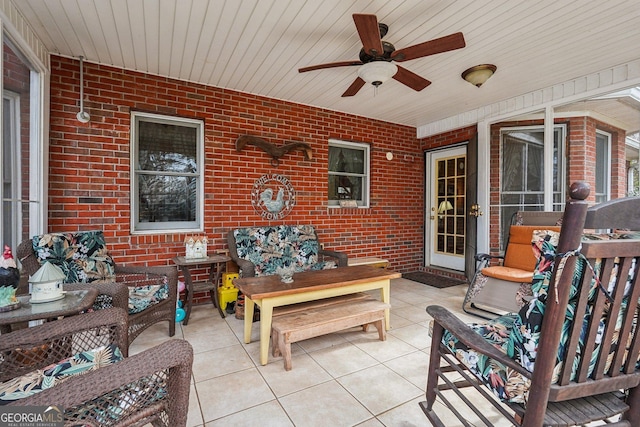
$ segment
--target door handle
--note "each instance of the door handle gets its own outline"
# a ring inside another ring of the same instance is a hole
[[[469,213],[469,216],[473,216],[477,218],[478,217],[483,215],[483,213],[480,209],[480,206],[477,204],[473,204]]]

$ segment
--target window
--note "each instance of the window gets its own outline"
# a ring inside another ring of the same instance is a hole
[[[544,127],[505,128],[501,130],[501,141],[500,216],[502,236],[507,235],[507,228],[514,213],[519,210],[545,210],[544,201],[544,187],[545,179],[553,179],[553,204],[554,210],[561,210],[564,202],[564,171],[563,173],[565,126],[557,125],[554,130],[553,165],[544,165]],[[546,171],[552,167],[550,177]]]
[[[44,105],[40,95],[43,79],[42,67],[28,57],[27,50],[20,48],[7,33],[3,33],[2,81],[3,85],[2,112],[2,138],[0,144],[0,167],[2,178],[0,193],[2,208],[0,212],[0,220],[2,232],[2,243],[10,246],[14,252],[21,241],[42,232],[45,228],[46,216],[46,202],[46,174],[45,141],[44,130],[40,122]]]
[[[369,159],[370,149],[368,144],[331,140],[329,142],[328,198],[329,206],[340,206],[340,201],[355,201],[358,207],[368,207],[369,201]]]
[[[132,126],[131,135],[133,179],[131,183],[132,209],[132,232],[203,230],[203,156],[204,152],[203,121],[134,112],[132,116]]]
[[[596,131],[596,148],[595,183],[595,202],[600,203],[610,199],[610,157],[611,135],[607,133],[599,131]]]

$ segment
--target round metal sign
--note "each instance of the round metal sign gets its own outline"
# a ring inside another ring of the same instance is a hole
[[[272,174],[266,174],[255,181],[251,194],[251,202],[254,209],[262,218],[270,220],[280,219],[286,217],[291,211],[295,205],[296,201],[296,197],[295,192],[288,178],[282,175]]]

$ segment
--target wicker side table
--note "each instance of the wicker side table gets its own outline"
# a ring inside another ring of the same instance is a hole
[[[51,319],[66,316],[72,316],[91,308],[98,294],[97,289],[88,289],[84,290],[75,290],[65,291],[64,298],[55,301],[39,303],[31,303],[29,294],[17,297],[20,302],[20,307],[15,310],[0,313],[0,333],[7,333],[11,331],[11,325],[34,320]]]

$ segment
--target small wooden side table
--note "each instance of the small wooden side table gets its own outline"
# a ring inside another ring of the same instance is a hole
[[[179,267],[184,277],[185,284],[186,300],[185,317],[182,324],[187,326],[189,319],[193,302],[193,296],[195,292],[209,291],[211,300],[213,304],[218,310],[222,318],[226,316],[218,301],[218,294],[217,289],[221,282],[221,275],[225,265],[231,258],[224,255],[210,255],[204,258],[186,258],[182,256],[173,257],[173,262]],[[199,266],[208,266],[209,270],[209,275],[208,280],[193,282],[190,269]]]

